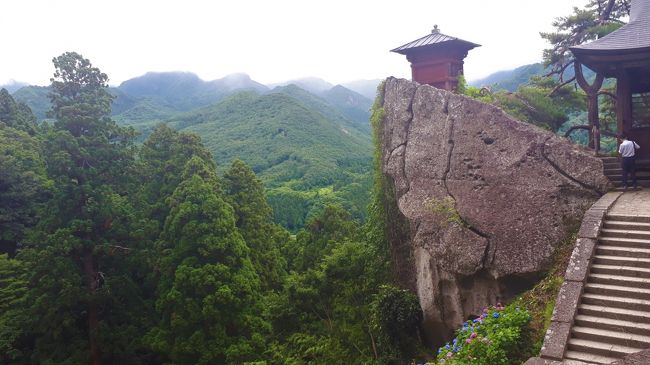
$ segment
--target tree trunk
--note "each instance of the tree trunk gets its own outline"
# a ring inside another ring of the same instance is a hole
[[[578,61],[574,61],[574,65],[576,80],[580,87],[584,90],[587,95],[588,103],[588,121],[590,129],[589,134],[589,147],[594,149],[597,155],[600,148],[600,129],[598,103],[598,96],[604,80],[604,76],[601,74],[597,74],[594,81],[590,86],[584,77],[583,73],[582,66]]]
[[[97,289],[97,284],[98,274],[95,268],[94,259],[91,249],[85,249],[83,255],[83,267],[87,288],[89,293],[88,310],[88,327],[91,362],[92,365],[101,365],[101,354],[97,340],[97,336],[99,329],[99,320],[97,304],[94,297]]]

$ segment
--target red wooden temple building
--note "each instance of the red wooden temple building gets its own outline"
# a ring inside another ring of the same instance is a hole
[[[467,55],[469,50],[480,46],[480,45],[442,34],[435,25],[432,32],[425,36],[396,48],[390,51],[405,55],[411,64],[412,74],[412,80],[422,84],[428,84],[441,89],[452,91],[456,89],[458,85],[458,77],[463,74],[463,67],[464,59]]]
[[[650,0],[632,0],[629,23],[598,40],[571,48],[577,61],[576,70],[582,63],[597,73],[607,78],[616,78],[617,82],[616,99],[618,133],[626,133],[630,138],[641,145],[638,156],[645,159],[650,159]]]

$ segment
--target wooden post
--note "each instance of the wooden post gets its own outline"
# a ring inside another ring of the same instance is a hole
[[[629,76],[625,70],[621,69],[617,74],[617,123],[618,133],[628,133],[631,127],[632,115],[632,105]]]

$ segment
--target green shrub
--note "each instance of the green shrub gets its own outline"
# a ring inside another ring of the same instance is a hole
[[[511,363],[512,358],[516,357],[518,353],[522,351],[521,347],[528,342],[523,338],[527,333],[525,329],[531,318],[529,312],[513,305],[504,308],[500,304],[495,307],[486,308],[479,318],[465,322],[462,328],[457,330],[455,339],[438,350],[437,362],[449,365],[471,364],[476,365],[506,365]]]
[[[419,339],[418,326],[423,316],[417,297],[409,291],[387,285],[383,285],[379,288],[379,292],[375,297],[371,306],[372,326],[378,335],[378,339],[380,351],[380,364],[402,364],[415,355],[418,349]]]

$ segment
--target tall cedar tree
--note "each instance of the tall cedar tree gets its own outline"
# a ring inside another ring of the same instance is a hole
[[[160,224],[161,228],[170,210],[165,200],[174,192],[181,180],[182,174],[186,164],[192,157],[197,157],[212,168],[216,168],[212,155],[205,147],[197,135],[189,133],[178,132],[170,128],[165,124],[157,125],[143,144],[139,154],[141,167],[139,171],[142,176],[141,192],[139,196],[143,198],[147,215]]]
[[[193,157],[187,163],[180,183],[168,201],[170,212],[166,220],[160,244],[163,255],[160,265],[162,269],[157,304],[157,308],[162,317],[160,325],[149,333],[148,339],[155,351],[166,355],[172,364],[232,364],[255,360],[263,348],[264,340],[259,331],[263,330],[264,324],[257,314],[258,308],[259,279],[253,268],[249,256],[249,250],[236,227],[233,209],[224,199],[220,190],[214,168],[198,157]]]
[[[273,212],[267,202],[263,185],[249,166],[241,160],[235,159],[224,175],[224,187],[227,200],[234,209],[236,224],[244,239],[251,251],[250,256],[254,267],[260,278],[263,291],[280,289],[286,274],[286,260],[282,257],[280,249],[290,238],[285,230],[273,224],[272,219]]]
[[[44,136],[48,175],[55,183],[55,190],[45,209],[46,214],[39,223],[33,245],[19,253],[29,275],[29,290],[26,295],[27,310],[32,322],[28,325],[33,341],[31,363],[88,364],[97,365],[104,363],[139,364],[139,360],[133,355],[138,349],[138,325],[146,315],[142,315],[138,287],[129,274],[128,262],[124,259],[146,235],[128,199],[134,157],[132,145],[133,131],[119,128],[109,117],[112,98],[107,89],[107,76],[76,52],[69,52],[53,59],[55,71],[51,87],[52,116],[57,120]]]

